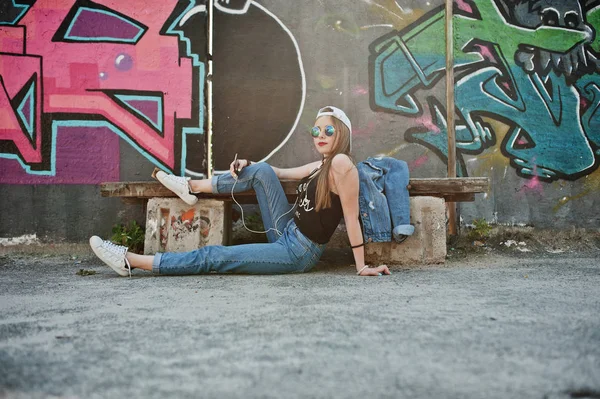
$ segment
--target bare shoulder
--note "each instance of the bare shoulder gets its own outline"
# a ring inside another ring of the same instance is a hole
[[[358,175],[357,170],[351,158],[344,154],[338,154],[331,160],[330,180],[333,185],[333,191],[340,196],[340,193],[354,186],[354,183],[358,183]]]
[[[346,173],[355,166],[352,160],[348,155],[344,154],[338,154],[334,156],[331,162],[331,166],[334,173]]]

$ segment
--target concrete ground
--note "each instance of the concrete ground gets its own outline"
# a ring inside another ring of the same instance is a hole
[[[357,277],[349,266],[352,258],[347,251],[329,250],[316,271],[307,274],[274,276],[213,275],[157,278],[137,270],[132,278],[121,278],[90,256],[0,254],[0,398],[119,398],[123,397],[284,398],[600,398],[600,258],[597,253],[584,255],[511,256],[497,253],[451,258],[445,266],[393,268],[391,277]],[[75,274],[80,268],[97,274],[82,276]]]

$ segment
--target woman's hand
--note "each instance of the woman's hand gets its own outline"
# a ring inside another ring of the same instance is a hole
[[[391,275],[391,273],[387,265],[383,265],[376,267],[372,268],[370,267],[366,268],[360,272],[359,276],[374,276],[387,275]]]
[[[244,168],[250,165],[251,161],[243,159],[235,159],[230,165],[230,172],[233,177],[236,178],[238,177],[238,173]],[[236,172],[237,169],[237,174]]]

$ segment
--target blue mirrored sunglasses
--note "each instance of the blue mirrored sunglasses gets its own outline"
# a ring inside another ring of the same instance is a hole
[[[335,132],[335,130],[334,126],[330,125],[326,125],[324,130],[326,135],[329,137],[333,136]],[[320,130],[318,126],[314,126],[310,131],[312,136],[314,137],[318,137],[320,134]]]

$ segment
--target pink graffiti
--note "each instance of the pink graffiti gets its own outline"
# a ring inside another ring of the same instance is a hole
[[[466,13],[471,14],[473,13],[473,10],[471,6],[463,0],[454,0],[454,3],[458,8],[459,9],[466,12]]]
[[[375,131],[377,124],[374,120],[370,120],[367,125],[366,127],[360,128],[353,128],[352,132],[353,136],[370,136]]]
[[[426,164],[429,158],[428,156],[424,155],[413,161],[408,163],[409,169],[411,172],[416,169]]]
[[[592,103],[588,100],[582,95],[580,95],[580,113],[583,114],[585,113],[591,104]]]
[[[367,88],[366,88],[362,86],[357,86],[352,89],[352,95],[355,97],[366,95],[369,93]]]
[[[492,62],[496,61],[496,58],[493,53],[490,49],[490,47],[486,45],[478,45],[476,46],[475,46],[484,59],[489,61]]]
[[[416,119],[415,118],[415,123],[419,126],[425,127],[428,130],[435,134],[437,134],[441,133],[441,131],[439,127],[434,123],[433,123],[431,115],[424,110],[424,112],[422,116]]]
[[[536,172],[538,168],[534,166],[533,172],[534,176],[521,186],[521,187],[518,191],[520,197],[527,193],[533,193],[543,195],[544,190],[539,178]]]
[[[23,162],[31,167],[46,161],[43,149],[54,144],[43,140],[52,140],[41,120],[44,114],[63,114],[74,120],[85,120],[102,118],[124,133],[143,150],[168,167],[173,168],[177,165],[175,147],[180,138],[176,137],[175,125],[176,119],[190,118],[192,114],[192,67],[190,58],[179,58],[178,37],[161,35],[160,31],[177,4],[177,0],[154,1],[152,12],[148,12],[146,0],[96,0],[95,3],[105,6],[146,26],[147,30],[135,45],[120,43],[75,43],[52,40],[76,0],[37,0],[16,26],[1,26],[0,31],[0,47],[3,53],[0,57],[0,85],[4,87],[0,92],[0,141],[12,142]],[[104,92],[111,90],[133,94],[141,92],[163,93],[162,109],[163,131],[160,135],[142,119],[120,104]],[[19,124],[17,115],[9,103],[30,80],[35,78],[35,121],[33,134],[25,133]],[[88,148],[89,153],[100,152],[102,148]]]
[[[0,182],[6,184],[97,184],[109,181],[120,181],[120,149],[119,138],[106,127],[91,128],[81,127],[61,127],[58,131],[56,139],[56,175],[51,177],[28,174],[19,163],[13,160],[0,158],[0,169],[2,173],[0,177]],[[98,149],[93,152],[89,149]]]

